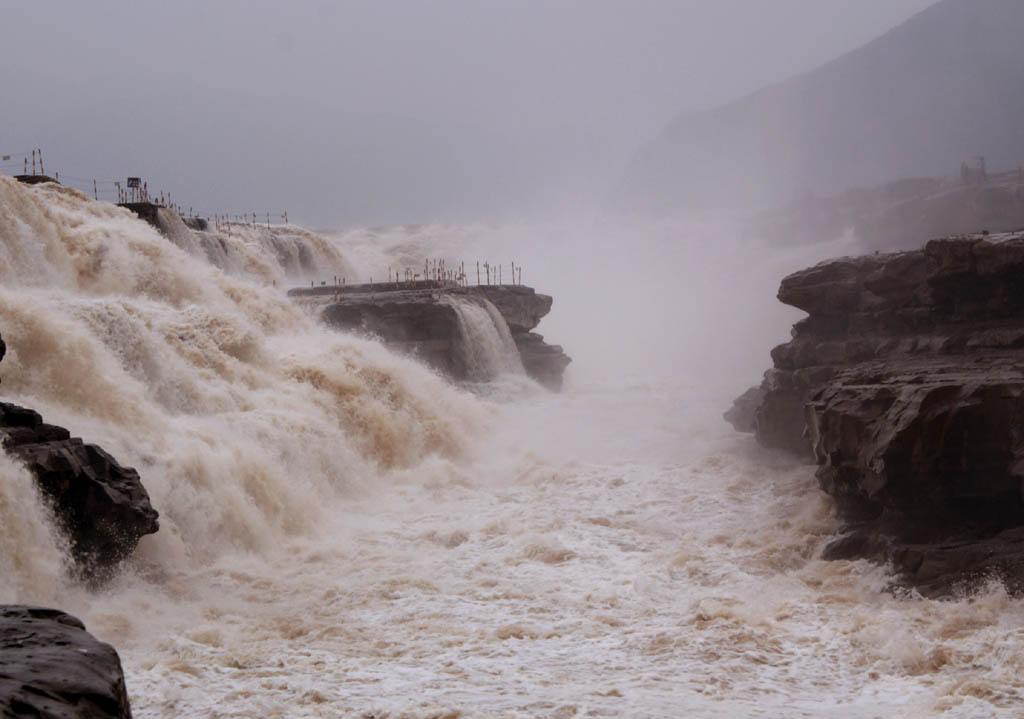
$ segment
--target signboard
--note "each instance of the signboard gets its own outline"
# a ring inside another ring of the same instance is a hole
[[[139,177],[127,177],[127,188],[139,188],[141,183]]]
[[[9,155],[3,155],[1,159],[0,157],[0,160],[5,161],[9,161],[11,158],[11,156]]]

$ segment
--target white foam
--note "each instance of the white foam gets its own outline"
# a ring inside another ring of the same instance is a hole
[[[552,279],[553,325],[569,329],[562,341],[584,366],[562,395],[551,395],[517,375],[505,375],[469,394],[380,346],[320,328],[257,272],[224,272],[118,209],[65,189],[23,187],[0,177],[0,327],[10,351],[0,368],[5,399],[23,402],[138,468],[162,517],[160,533],[144,539],[127,572],[100,594],[62,583],[62,554],[24,470],[0,457],[0,543],[4,601],[56,602],[121,651],[135,716],[643,717],[824,716],[1016,716],[1022,696],[1024,603],[996,587],[971,600],[935,602],[886,594],[886,571],[862,562],[821,562],[816,554],[838,526],[808,467],[734,434],[719,417],[733,389],[690,371],[753,342],[729,329],[753,327],[746,299],[698,275],[734,268],[734,290],[748,280],[751,301],[770,283],[747,265],[806,264],[820,248],[779,258],[727,240],[686,246],[694,268],[680,284],[677,272],[649,272],[653,287],[615,298],[584,296],[587,283]],[[630,251],[615,257],[619,276],[634,271],[627,254],[646,260],[696,231],[689,225],[629,230]],[[384,243],[419,264],[444,227],[344,233],[346,243],[369,235],[405,238]],[[646,337],[647,346],[616,350],[613,362],[588,361],[586,352],[617,340],[614,311],[638,319],[621,337]],[[452,228],[455,244],[507,242],[520,228]],[[605,254],[574,242],[581,277],[602,277]],[[783,339],[792,314],[765,314],[758,332]],[[565,225],[533,228],[557,257]],[[717,309],[693,346],[684,342],[703,308]],[[507,349],[492,316],[476,315],[495,348]],[[672,373],[642,360],[661,355],[675,358]],[[378,247],[361,256],[400,263]],[[578,311],[590,306],[609,311],[590,321]],[[685,311],[653,305],[676,295]],[[270,277],[285,277],[283,265],[267,260]],[[732,363],[763,367],[767,354]],[[531,246],[518,242],[526,270]],[[593,225],[569,237],[594,238]],[[349,263],[343,242],[333,249]]]

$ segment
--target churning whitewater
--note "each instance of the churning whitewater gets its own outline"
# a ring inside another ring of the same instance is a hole
[[[137,469],[162,519],[159,533],[145,537],[124,573],[104,590],[88,591],[66,577],[66,552],[24,468],[0,456],[0,600],[57,606],[81,617],[94,634],[119,649],[136,717],[550,717],[1017,716],[1024,686],[1024,604],[995,585],[976,597],[940,602],[889,593],[884,567],[817,559],[838,524],[809,467],[757,447],[719,419],[728,398],[757,378],[752,373],[795,317],[785,308],[763,309],[778,277],[838,248],[766,253],[754,239],[738,240],[702,221],[641,226],[622,221],[502,227],[421,227],[323,234],[292,227],[195,232],[164,217],[165,235],[121,209],[54,185],[26,187],[0,176],[0,330],[10,349],[1,367],[3,399],[29,406]],[[381,266],[420,266],[426,255],[506,252],[511,245],[539,288],[556,296],[550,331],[577,358],[565,393],[552,395],[525,378],[502,318],[476,305],[459,316],[480,382],[469,392],[375,341],[330,331],[285,296],[285,288],[333,277],[383,276]],[[602,236],[623,239],[597,251]]]

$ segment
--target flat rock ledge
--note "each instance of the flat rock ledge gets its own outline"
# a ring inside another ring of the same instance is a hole
[[[320,316],[325,323],[338,329],[377,337],[394,349],[410,354],[455,380],[480,380],[474,374],[471,348],[465,346],[472,340],[463,336],[456,309],[445,298],[457,298],[483,306],[489,302],[504,317],[526,373],[540,384],[553,391],[561,390],[565,370],[571,361],[561,346],[548,344],[541,335],[533,331],[552,306],[552,297],[538,293],[531,287],[520,285],[487,285],[463,287],[454,283],[418,281],[412,282],[302,288],[290,290],[289,295],[307,303],[322,305]]]
[[[761,444],[815,458],[820,487],[833,497],[846,527],[822,554],[826,559],[865,558],[891,563],[903,583],[933,597],[965,592],[993,578],[1002,581],[1012,593],[1024,591],[1024,235],[969,236],[930,241],[922,250],[833,260],[791,275],[782,281],[778,299],[810,314],[794,326],[792,340],[772,350],[774,365],[756,393],[747,393],[728,414],[738,429],[753,430]]]
[[[0,605],[0,714],[4,717],[39,717],[45,719],[130,719],[132,715],[120,659],[112,647],[95,639],[80,620],[59,610],[15,605]]]

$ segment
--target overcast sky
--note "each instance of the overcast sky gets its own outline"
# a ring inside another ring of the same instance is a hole
[[[181,203],[205,212],[288,211],[293,218],[322,226],[500,218],[554,210],[592,201],[615,182],[632,153],[680,112],[707,108],[809,69],[877,37],[935,0],[405,0],[253,2],[69,0],[65,2],[2,0],[0,154],[43,147],[48,170],[69,177],[112,179],[139,173]]]

